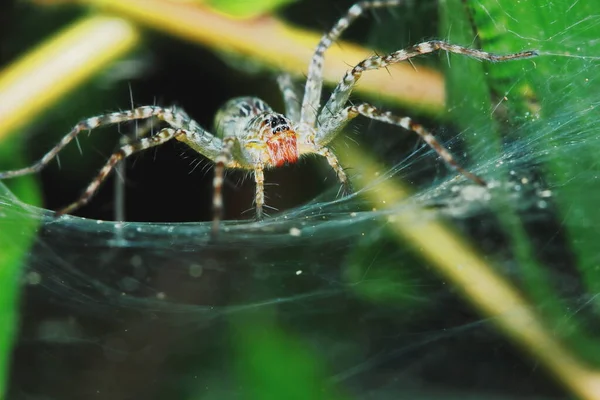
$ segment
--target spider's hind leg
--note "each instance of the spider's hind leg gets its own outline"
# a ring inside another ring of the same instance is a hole
[[[350,106],[341,111],[356,115],[359,114],[371,119],[402,127],[419,135],[448,165],[459,172],[464,176],[479,185],[484,187],[488,185],[481,177],[467,170],[460,165],[446,148],[428,131],[425,128],[408,117],[399,117],[394,115],[390,112],[384,112],[367,103],[364,103],[357,106]]]
[[[184,134],[183,131],[170,128],[164,128],[155,135],[147,138],[142,138],[132,143],[123,145],[120,149],[113,154],[105,165],[100,171],[96,177],[88,186],[78,200],[63,208],[57,211],[55,216],[60,217],[61,215],[70,213],[86,204],[91,199],[108,175],[119,162],[130,155],[143,150],[163,144],[180,134]]]
[[[359,115],[375,120],[402,127],[419,135],[448,165],[456,170],[469,179],[481,186],[487,186],[486,182],[480,177],[463,168],[455,159],[452,155],[434,136],[419,124],[415,123],[408,117],[398,117],[389,112],[380,111],[375,107],[366,103],[358,105],[348,106],[325,120],[317,132],[316,141],[317,146],[324,146],[328,144],[341,130],[342,127],[355,117]],[[318,152],[326,157],[330,164],[336,171],[341,180],[340,174],[336,168],[336,164],[339,166],[337,159],[332,158],[333,153],[325,147]]]

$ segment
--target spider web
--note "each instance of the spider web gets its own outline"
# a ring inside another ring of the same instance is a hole
[[[459,149],[468,141],[472,171],[489,179],[490,189],[480,188],[435,163],[435,153],[422,145],[400,160],[392,155],[384,138],[373,144],[373,151],[395,161],[374,178],[357,163],[350,174],[368,182],[351,196],[337,199],[335,186],[302,204],[275,214],[263,222],[225,220],[219,241],[209,241],[210,222],[171,223],[115,222],[67,216],[55,220],[52,212],[23,204],[0,182],[0,225],[8,228],[33,221],[40,226],[25,259],[21,332],[15,354],[12,389],[13,399],[26,395],[53,398],[101,397],[234,399],[286,394],[294,387],[300,398],[502,398],[563,398],[566,389],[496,330],[494,318],[478,312],[456,292],[463,290],[444,277],[413,242],[399,242],[391,232],[394,219],[413,215],[413,230],[439,219],[480,249],[495,270],[527,295],[536,311],[546,319],[549,331],[569,344],[572,352],[597,366],[597,311],[594,269],[598,258],[585,252],[585,244],[594,242],[599,219],[575,193],[592,201],[598,200],[597,164],[587,162],[586,155],[598,150],[595,110],[598,88],[596,42],[586,42],[590,49],[573,56],[582,44],[578,36],[598,28],[598,16],[590,16],[533,43],[546,58],[557,57],[567,71],[578,70],[578,75],[556,76],[541,85],[546,96],[536,98],[541,114],[524,115],[513,125],[500,153],[489,151],[488,142],[472,140],[481,121],[470,120],[446,129],[445,144],[466,163]],[[385,205],[373,203],[385,184],[415,181],[414,189],[400,201]],[[388,137],[385,126],[358,123],[360,134]],[[570,170],[570,180],[559,177]],[[505,16],[490,19],[500,24]],[[58,387],[69,381],[69,390]],[[284,386],[272,388],[271,380]]]

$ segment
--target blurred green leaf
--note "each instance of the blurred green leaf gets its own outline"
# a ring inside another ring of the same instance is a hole
[[[0,399],[6,392],[14,338],[18,327],[18,317],[21,267],[31,245],[37,225],[37,221],[10,206],[0,206],[0,211],[3,215],[3,223],[0,227]],[[37,205],[41,203],[40,189],[36,179],[32,175],[11,181],[10,186],[15,195],[27,203]],[[7,141],[0,146],[0,171],[22,166],[22,153],[20,144],[16,141]],[[3,196],[13,196],[0,181],[0,204]]]
[[[329,400],[344,399],[332,386],[318,357],[308,345],[276,325],[273,319],[268,313],[256,312],[247,314],[232,322],[232,337],[236,354],[238,375],[244,399],[276,400],[283,399],[308,400],[325,399]]]
[[[408,256],[399,261],[395,256],[398,244],[386,230],[373,232],[369,235],[362,238],[349,255],[344,272],[345,279],[355,294],[364,298],[369,301],[413,310],[416,307],[428,304],[426,294],[422,293],[421,278],[416,276],[415,269],[410,267],[411,262],[418,266],[419,263]]]
[[[3,206],[0,211],[3,215],[0,231],[0,399],[6,392],[10,365],[12,357],[12,348],[18,325],[19,296],[21,283],[21,267],[31,245],[38,225],[38,220],[32,217],[25,210],[12,206]],[[30,179],[22,182],[16,189],[25,197],[32,198],[37,195],[37,188]],[[0,183],[0,198],[10,195],[5,186]]]
[[[448,71],[449,105],[452,118],[465,132],[472,154],[488,153],[482,160],[500,160],[516,142],[522,154],[531,156],[529,167],[542,163],[546,166],[545,177],[559,207],[559,214],[589,293],[597,293],[600,289],[600,276],[598,243],[600,191],[592,188],[600,175],[598,157],[600,141],[593,128],[598,116],[592,112],[600,94],[600,80],[592,72],[598,63],[590,56],[600,54],[600,27],[588,18],[596,11],[590,2],[552,2],[529,1],[523,2],[480,0],[467,2],[449,1],[440,3],[445,22],[440,34],[449,34],[450,41],[468,45],[472,37],[478,37],[481,47],[486,51],[501,53],[538,49],[541,55],[535,59],[490,65],[477,63],[451,55]],[[527,292],[536,302],[552,327],[561,327],[555,333],[567,338],[572,347],[578,349],[580,354],[599,363],[597,342],[582,327],[590,322],[572,314],[552,283],[551,272],[538,258],[538,253],[516,208],[500,191],[493,197],[493,206],[510,240]],[[508,177],[507,163],[494,163],[494,173],[504,180]],[[574,26],[578,26],[577,35],[565,35]],[[457,15],[464,15],[462,23]],[[582,54],[574,58],[570,54]]]
[[[520,24],[521,35],[542,46],[542,56],[536,62],[536,73],[531,75],[530,79],[536,95],[541,104],[541,118],[529,127],[531,132],[548,132],[548,137],[535,142],[537,149],[547,155],[546,162],[549,168],[548,178],[552,187],[556,188],[555,194],[574,250],[577,256],[579,268],[590,293],[600,292],[600,279],[598,235],[600,231],[600,192],[597,187],[600,171],[598,156],[600,149],[600,136],[594,128],[597,124],[598,114],[594,112],[599,99],[600,81],[596,72],[598,63],[595,58],[600,52],[600,25],[589,17],[598,11],[594,2],[554,2],[550,5],[540,1],[529,1],[526,6],[516,7],[512,15]],[[577,24],[577,35],[565,35]],[[516,22],[512,21],[505,29],[511,30]]]
[[[28,215],[21,210],[14,207],[5,205],[0,207],[3,222],[0,228],[0,399],[6,391],[12,354],[13,341],[18,327],[18,316],[21,279],[21,267],[33,240],[37,226],[37,220]],[[28,204],[37,205],[41,204],[41,193],[36,177],[32,176],[28,176],[9,181],[12,192],[22,201]],[[19,142],[14,140],[3,143],[0,147],[0,171],[2,171],[24,165],[22,147]],[[0,182],[0,203],[4,202],[1,197],[14,195],[8,192],[4,182]]]
[[[552,2],[530,1],[515,8],[511,15],[519,24],[519,34],[533,43],[539,44],[542,55],[536,62],[536,72],[528,77],[540,106],[540,118],[527,126],[524,134],[530,137],[542,134],[542,138],[533,142],[533,150],[544,156],[543,161],[548,169],[546,176],[559,210],[559,218],[566,232],[567,239],[589,297],[600,291],[600,264],[598,238],[600,231],[600,192],[597,185],[600,169],[598,158],[600,150],[600,138],[596,129],[598,115],[594,110],[599,99],[600,81],[596,73],[598,61],[594,59],[600,52],[600,26],[589,17],[598,11],[592,2]],[[571,333],[570,342],[578,348],[580,354],[593,361],[598,365],[600,361],[597,337],[588,337],[579,329],[574,329],[585,315],[574,316],[568,309],[564,309],[559,322],[567,320],[570,327],[560,334]],[[515,29],[515,21],[507,21],[506,31]],[[598,303],[593,301],[589,304],[597,314],[599,308]],[[577,26],[577,34],[569,34],[573,26]],[[586,324],[594,325],[593,321],[585,321]]]

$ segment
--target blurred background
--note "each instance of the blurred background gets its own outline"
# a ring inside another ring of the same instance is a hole
[[[131,157],[124,166],[125,184],[111,176],[88,205],[66,218],[55,220],[50,212],[76,200],[125,135],[134,135],[143,124],[121,124],[84,133],[39,174],[0,182],[0,312],[1,392],[9,399],[200,399],[453,399],[600,399],[598,326],[597,175],[598,137],[596,133],[598,26],[588,2],[560,1],[542,7],[535,2],[426,0],[369,12],[355,22],[326,55],[324,100],[347,68],[373,53],[381,54],[434,38],[500,53],[539,49],[539,58],[492,65],[444,53],[418,58],[413,63],[365,74],[350,101],[367,101],[401,116],[408,115],[434,132],[464,166],[491,182],[489,189],[481,189],[451,170],[411,132],[357,118],[333,145],[352,178],[357,194],[340,199],[337,180],[324,159],[314,157],[266,173],[268,218],[263,224],[253,222],[254,182],[245,171],[228,171],[224,194],[226,223],[219,242],[208,241],[213,165],[180,143],[170,143]],[[284,111],[275,78],[282,70],[292,74],[302,89],[304,72],[319,37],[352,5],[353,1],[69,1],[40,0],[3,2],[0,19],[0,171],[24,167],[41,158],[81,119],[141,105],[178,105],[209,130],[217,109],[231,97],[253,95]],[[114,222],[119,186],[125,190],[125,221]]]

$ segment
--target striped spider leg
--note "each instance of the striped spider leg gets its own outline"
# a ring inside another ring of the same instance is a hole
[[[114,171],[118,178],[114,180],[114,221],[126,221],[125,208],[125,186],[127,181],[126,174],[126,159],[123,159],[115,165]],[[153,134],[156,132],[155,127],[160,125],[160,121],[157,121],[155,117],[144,120],[140,123],[136,122],[132,131],[124,134],[119,141],[118,148],[122,147],[123,145],[130,144],[139,139]]]

